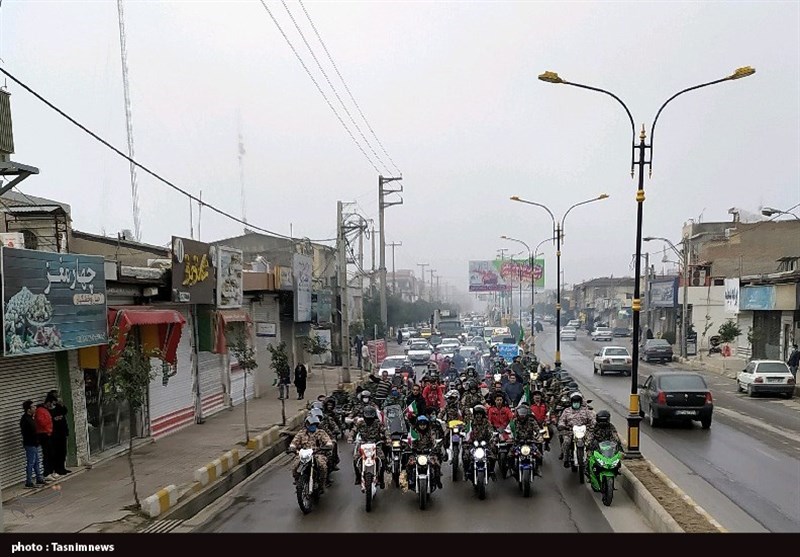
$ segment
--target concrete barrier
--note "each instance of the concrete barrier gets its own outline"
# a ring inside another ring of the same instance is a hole
[[[201,485],[200,487],[207,485],[235,467],[239,462],[239,453],[238,449],[234,449],[225,453],[219,458],[211,462],[196,470],[194,476],[195,482]],[[193,490],[197,490],[196,485]]]
[[[149,496],[142,502],[143,510],[149,517],[154,518],[159,516],[165,513],[177,504],[178,498],[177,487],[174,485],[170,485]]]
[[[634,474],[623,465],[621,469],[621,475],[619,476],[623,489],[650,523],[656,532],[661,533],[683,533],[684,531],[680,526],[638,479],[634,475]]]

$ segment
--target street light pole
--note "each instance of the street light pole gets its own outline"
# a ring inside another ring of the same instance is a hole
[[[634,297],[632,304],[634,333],[636,340],[632,347],[632,365],[629,412],[627,419],[628,425],[628,449],[625,455],[629,458],[641,458],[639,443],[639,422],[641,421],[638,392],[638,363],[641,301],[640,297],[642,224],[644,195],[644,167],[648,165],[651,176],[652,170],[654,131],[660,114],[671,101],[684,93],[712,85],[753,75],[756,69],[747,66],[739,68],[732,74],[726,77],[684,89],[673,95],[664,102],[657,112],[650,130],[650,145],[646,144],[646,132],[643,124],[637,145],[635,139],[636,128],[631,112],[620,98],[607,90],[567,81],[554,72],[548,71],[540,75],[539,79],[548,83],[569,85],[605,94],[615,99],[625,110],[630,122],[632,132],[631,175],[633,179],[634,166],[639,166],[638,185],[636,195],[637,211]],[[646,159],[646,150],[650,150],[650,160]],[[639,156],[637,161],[635,156],[637,151]]]

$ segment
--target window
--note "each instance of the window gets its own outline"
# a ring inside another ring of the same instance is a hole
[[[758,373],[791,373],[787,365],[783,363],[777,362],[770,362],[766,363],[759,363],[757,369]]]
[[[22,232],[24,240],[24,245],[25,249],[35,250],[38,249],[38,238],[35,233],[29,230],[23,230]]]
[[[629,356],[628,350],[624,348],[609,348],[605,350],[605,356]]]
[[[662,376],[660,382],[662,390],[667,391],[702,390],[707,390],[707,387],[702,377],[698,375],[687,375],[673,374],[675,375]]]

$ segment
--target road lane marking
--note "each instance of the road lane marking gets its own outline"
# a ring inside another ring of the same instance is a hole
[[[800,435],[797,435],[790,431],[766,423],[762,421],[729,409],[715,406],[714,411],[725,416],[742,421],[756,427],[762,428],[775,434],[790,439],[796,443],[800,443]]]
[[[775,461],[779,461],[779,459],[760,449],[756,447],[754,447],[756,451],[769,458]]]

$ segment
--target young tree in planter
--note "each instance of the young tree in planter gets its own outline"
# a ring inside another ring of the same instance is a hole
[[[244,385],[243,389],[244,411],[245,441],[245,446],[249,441],[249,429],[247,403],[247,375],[259,366],[255,358],[255,350],[249,343],[244,333],[240,331],[230,346],[230,349],[237,359],[240,367],[244,373]]]
[[[737,323],[731,320],[728,320],[720,326],[718,331],[720,336],[721,341],[724,343],[730,343],[743,333],[742,332]]]
[[[287,374],[291,372],[288,361],[288,356],[286,353],[286,344],[282,341],[277,346],[269,345],[267,347],[271,354],[271,367],[275,372],[278,377],[279,382],[282,375]],[[285,408],[285,397],[281,397],[282,425],[286,425]]]
[[[133,457],[133,443],[135,427],[135,421],[137,413],[146,403],[150,384],[157,374],[151,364],[151,358],[158,358],[163,357],[158,349],[153,349],[146,351],[136,339],[131,338],[125,343],[124,347],[120,352],[118,343],[119,333],[114,328],[109,335],[109,353],[118,355],[117,361],[108,371],[108,396],[119,403],[127,403],[129,408],[130,430],[128,452],[127,456],[135,503],[135,510],[141,509]],[[129,337],[134,337],[133,333],[129,333]]]

